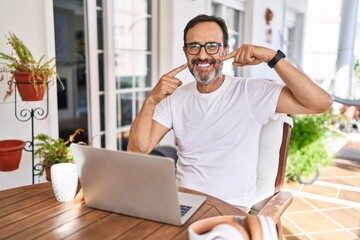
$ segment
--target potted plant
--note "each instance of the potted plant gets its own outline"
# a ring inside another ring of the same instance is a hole
[[[0,143],[0,171],[12,171],[18,169],[20,162],[22,154],[22,151],[26,143],[24,141],[15,139],[11,139],[7,140],[1,140]]]
[[[34,137],[36,141],[35,145],[36,149],[34,155],[40,158],[40,162],[41,168],[39,175],[43,175],[44,170],[46,174],[46,179],[51,182],[50,168],[53,164],[62,163],[73,163],[73,158],[69,146],[71,143],[75,142],[75,137],[79,134],[85,130],[82,129],[77,129],[74,133],[70,135],[67,141],[61,138],[55,139],[45,134],[40,134]],[[83,142],[79,142],[77,143],[84,144]]]
[[[294,127],[291,132],[291,136],[289,145],[287,165],[286,168],[286,174],[287,178],[307,184],[314,182],[318,178],[319,172],[319,167],[327,165],[332,162],[332,157],[328,152],[326,146],[326,138],[329,132],[328,123],[329,112],[323,114],[303,115],[293,116],[294,123]]]
[[[1,77],[0,75],[0,80],[9,79],[8,84],[8,89],[4,98],[4,100],[12,94],[14,86],[14,82],[16,84],[20,95],[23,101],[38,101],[42,100],[48,85],[54,84],[55,79],[57,79],[61,85],[62,89],[64,89],[64,85],[58,76],[55,70],[55,58],[52,58],[46,62],[44,54],[40,59],[36,61],[31,52],[21,40],[13,33],[10,33],[6,36],[7,42],[11,47],[13,51],[9,55],[0,51],[0,60],[4,61],[6,62],[0,62],[6,65],[0,69]],[[10,73],[12,77],[4,77]]]

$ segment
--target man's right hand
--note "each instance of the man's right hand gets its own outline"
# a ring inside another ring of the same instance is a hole
[[[162,100],[173,93],[178,87],[182,85],[182,81],[181,81],[177,78],[175,76],[182,71],[188,66],[187,63],[176,68],[165,74],[160,78],[158,82],[149,95],[149,99],[152,99],[155,104],[157,104]]]
[[[178,87],[182,85],[181,81],[175,77],[178,73],[184,70],[187,66],[187,64],[184,64],[163,75],[160,79],[156,85],[152,90],[146,99],[146,100],[131,126],[129,140],[127,150],[135,152],[149,153],[158,143],[169,130],[169,129],[153,120],[153,115],[157,104],[162,100],[173,93]]]

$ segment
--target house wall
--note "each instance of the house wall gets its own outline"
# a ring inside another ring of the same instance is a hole
[[[255,0],[253,4],[251,19],[250,20],[252,23],[252,30],[249,30],[250,38],[248,43],[267,47],[271,48],[275,50],[282,49],[282,37],[284,25],[285,1],[283,0],[271,0],[267,1]],[[274,70],[270,69],[266,64],[260,64],[260,65],[249,67],[249,76],[256,78],[260,78],[279,79]],[[272,43],[266,43],[266,24],[265,17],[266,8],[270,8],[273,13],[273,17],[270,23],[271,28],[272,32]]]
[[[38,59],[44,54],[49,57],[55,56],[52,1],[44,0],[14,0],[10,1],[0,1],[0,13],[1,19],[0,30],[0,52],[10,53],[10,49],[6,42],[5,35],[9,32],[15,33],[27,46],[33,53],[34,58]],[[9,139],[20,139],[27,141],[31,141],[31,120],[24,122],[17,120],[15,116],[15,101],[14,94],[9,98],[5,102],[2,100],[6,90],[6,79],[0,85],[0,140]],[[8,172],[0,172],[0,190],[19,186],[32,184],[32,160],[30,152],[23,151],[19,169]],[[49,96],[49,114],[46,119],[40,121],[35,119],[34,122],[34,134],[45,133],[53,136],[57,136],[58,122],[56,92],[56,85],[50,89]],[[21,102],[18,96],[17,110],[25,109],[46,108],[46,101],[40,102]],[[40,180],[36,177],[35,182]],[[42,177],[40,181],[44,181]]]

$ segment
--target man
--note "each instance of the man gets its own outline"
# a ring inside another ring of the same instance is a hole
[[[256,168],[258,156],[259,138],[261,127],[270,120],[276,118],[276,113],[299,114],[321,113],[327,110],[332,104],[332,97],[314,83],[305,75],[286,61],[282,52],[258,46],[243,44],[235,51],[229,54],[228,35],[226,24],[222,19],[204,15],[200,15],[190,20],[184,30],[184,45],[183,50],[187,59],[187,63],[176,68],[162,76],[145,101],[137,117],[131,126],[128,150],[145,153],[149,153],[169,130],[173,128],[178,148],[177,175],[178,185],[197,190],[214,196],[236,205],[250,208],[253,204],[256,187]],[[233,65],[241,67],[266,63],[276,71],[286,85],[262,79],[244,79],[222,75],[223,60],[233,59]],[[182,83],[175,75],[183,71],[187,66],[197,81],[181,87]]]

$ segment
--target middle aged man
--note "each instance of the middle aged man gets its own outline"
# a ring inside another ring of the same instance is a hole
[[[317,85],[303,73],[291,65],[285,60],[285,56],[282,52],[263,47],[244,44],[237,50],[229,54],[228,35],[227,27],[223,19],[205,15],[199,15],[189,21],[184,30],[184,43],[183,50],[187,59],[187,64],[182,65],[163,75],[146,99],[139,113],[131,127],[128,150],[137,152],[150,153],[168,131],[173,128],[178,148],[177,181],[180,186],[200,191],[217,197],[240,207],[250,208],[253,204],[256,188],[256,174],[259,146],[259,138],[262,125],[277,117],[277,113],[298,114],[309,114],[325,112],[332,105],[332,97]],[[233,65],[240,67],[265,63],[275,70],[286,85],[263,79],[252,79],[236,78],[222,74],[223,61],[233,59]],[[175,76],[187,67],[197,80],[181,87],[182,83]]]

